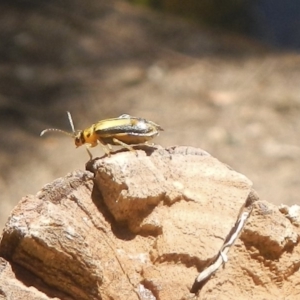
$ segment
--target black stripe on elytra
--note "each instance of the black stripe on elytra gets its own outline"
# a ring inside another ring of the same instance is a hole
[[[140,128],[139,126],[125,125],[121,125],[123,126],[118,126],[106,128],[99,130],[94,131],[99,134],[104,133],[116,134],[120,133],[139,134],[147,133],[151,131],[151,128],[148,127],[144,128]]]

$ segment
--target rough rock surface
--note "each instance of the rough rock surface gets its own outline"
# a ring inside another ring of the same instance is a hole
[[[13,211],[4,229],[0,244],[0,299],[141,299],[145,300],[218,299],[300,299],[300,246],[299,209],[283,206],[279,208],[265,201],[256,200],[253,204],[252,213],[240,237],[229,253],[227,263],[212,276],[195,294],[190,292],[195,279],[199,273],[212,263],[235,222],[252,189],[252,183],[244,176],[234,171],[202,150],[188,147],[175,147],[167,149],[146,147],[134,153],[122,151],[111,156],[91,161],[87,164],[88,171],[77,171],[44,186],[37,195],[24,197]]]

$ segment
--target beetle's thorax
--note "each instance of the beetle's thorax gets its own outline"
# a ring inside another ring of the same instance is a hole
[[[93,147],[97,145],[98,143],[98,138],[99,138],[95,131],[95,124],[92,125],[92,126],[82,131],[82,138],[84,139],[85,143],[90,144],[91,147]]]

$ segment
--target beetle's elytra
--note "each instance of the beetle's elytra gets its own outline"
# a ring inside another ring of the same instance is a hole
[[[67,132],[59,129],[52,128],[46,129],[41,132],[41,136],[47,132],[52,131],[60,132],[68,135],[74,138],[76,148],[84,144],[88,147],[94,147],[100,144],[107,155],[110,155],[112,149],[110,145],[120,145],[131,151],[136,151],[129,145],[142,144],[152,139],[160,133],[158,132],[163,131],[161,126],[151,121],[141,118],[131,116],[127,114],[124,114],[116,118],[102,120],[83,130],[79,130],[75,131],[72,119],[70,112],[67,112],[72,129],[72,133]],[[92,156],[87,147],[90,158],[92,159]]]

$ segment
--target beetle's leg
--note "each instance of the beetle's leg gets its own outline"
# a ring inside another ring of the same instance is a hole
[[[113,142],[118,145],[122,146],[130,151],[136,153],[134,154],[138,155],[135,149],[134,149],[129,145],[115,138],[113,138]]]
[[[111,156],[111,152],[109,148],[105,145],[104,146],[101,142],[100,144],[103,150],[107,155],[109,158]]]
[[[90,158],[91,161],[93,157],[91,151],[90,153],[89,147],[90,146],[86,145],[86,149]]]
[[[106,144],[105,144],[100,140],[102,139],[98,139],[98,144],[100,144],[103,150],[107,155],[109,157],[111,156],[111,152],[112,148]]]

